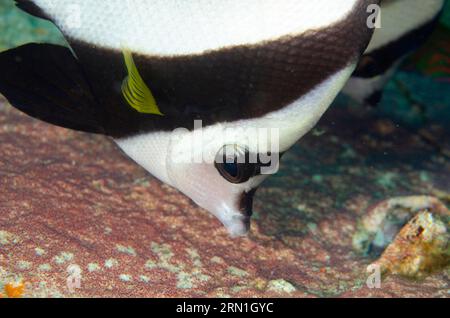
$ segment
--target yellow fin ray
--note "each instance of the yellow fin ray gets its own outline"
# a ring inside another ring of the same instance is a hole
[[[124,80],[122,84],[122,93],[128,104],[133,108],[139,112],[148,114],[163,115],[160,111],[155,99],[151,91],[142,78],[137,68],[133,58],[131,52],[127,50],[123,50],[123,53],[127,70],[128,71],[128,75]]]

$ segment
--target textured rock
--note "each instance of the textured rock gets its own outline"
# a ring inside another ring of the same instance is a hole
[[[362,219],[353,238],[353,244],[355,249],[366,254],[381,252],[392,242],[402,228],[413,219],[416,219],[417,214],[424,211],[432,211],[430,215],[432,219],[436,219],[436,222],[440,222],[439,220],[450,216],[450,212],[447,208],[441,201],[434,197],[426,196],[407,196],[403,197],[392,198],[379,203],[370,209]],[[412,223],[403,229],[407,232],[416,232],[412,228],[420,227],[419,223],[427,222],[419,216],[418,220],[424,222]],[[425,237],[428,234],[436,238],[433,234],[433,230],[440,226],[433,222],[426,226],[431,226],[430,233],[424,233]],[[445,236],[447,232],[446,227],[448,222],[444,221],[444,230],[441,234]]]
[[[353,239],[369,207],[384,199],[407,194],[431,194],[449,204],[450,161],[434,148],[417,136],[386,121],[382,123],[369,112],[340,108],[332,109],[316,129],[285,155],[279,175],[271,177],[258,192],[255,199],[255,217],[250,235],[244,238],[231,239],[218,221],[175,190],[162,184],[128,159],[107,138],[68,131],[36,121],[7,106],[3,101],[0,107],[0,292],[7,286],[24,286],[24,296],[78,297],[83,296],[201,296],[309,297],[324,296],[359,297],[368,296],[386,297],[390,296],[449,297],[449,270],[443,269],[418,282],[391,275],[382,282],[381,290],[366,287],[366,268],[377,256],[358,253],[352,246]],[[82,278],[77,286],[77,273]]]
[[[395,239],[393,243],[388,246],[381,258],[373,264],[379,266],[382,273],[396,274],[415,279],[424,277],[432,272],[441,270],[450,264],[450,246],[449,241],[450,235],[448,229],[450,225],[450,211],[446,211],[445,215],[429,212],[425,210],[419,213],[405,225]]]

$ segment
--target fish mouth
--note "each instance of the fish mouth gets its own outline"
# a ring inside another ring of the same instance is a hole
[[[250,217],[244,217],[240,215],[234,215],[230,220],[226,221],[222,221],[229,233],[232,238],[242,237],[247,235],[250,229]]]
[[[239,210],[243,216],[247,216],[249,220],[253,213],[253,202],[254,196],[257,190],[257,188],[255,188],[248,192],[243,192],[241,195],[239,202]]]
[[[228,231],[232,237],[241,237],[247,235],[250,229],[251,225],[251,217],[253,213],[253,199],[257,189],[250,190],[252,191],[242,193],[239,200],[237,212],[231,216],[228,220],[222,220]]]

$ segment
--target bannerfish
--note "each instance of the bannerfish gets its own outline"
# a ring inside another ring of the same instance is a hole
[[[375,106],[380,102],[383,94],[383,89],[405,58],[423,45],[432,33],[438,22],[446,0],[381,0],[380,28],[375,29],[373,37],[356,70],[342,92],[360,103]]]
[[[0,53],[0,91],[16,108],[38,119],[67,128],[110,136],[127,155],[157,178],[185,194],[200,206],[214,214],[225,225],[232,236],[244,235],[249,231],[253,197],[257,188],[266,177],[276,171],[279,157],[314,126],[349,78],[370,41],[373,31],[367,24],[370,14],[366,8],[379,0],[196,0],[188,1],[166,0],[72,0],[68,2],[57,0],[17,0],[18,7],[35,16],[50,20],[60,29],[71,47],[46,44],[29,44]]]

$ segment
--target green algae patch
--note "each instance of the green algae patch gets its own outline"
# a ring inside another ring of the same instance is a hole
[[[289,282],[283,279],[279,279],[275,280],[272,280],[268,282],[267,289],[274,292],[279,293],[287,293],[289,294],[295,292],[297,289]]]

